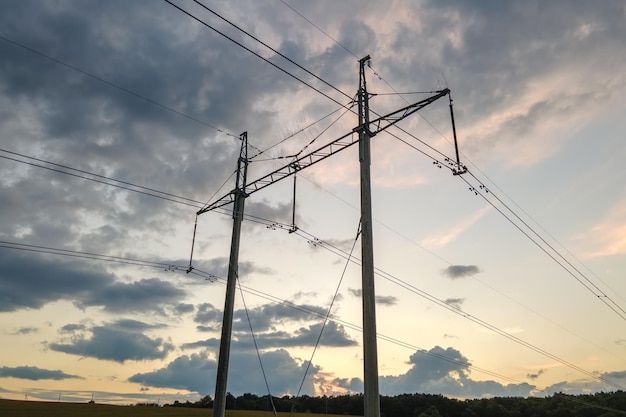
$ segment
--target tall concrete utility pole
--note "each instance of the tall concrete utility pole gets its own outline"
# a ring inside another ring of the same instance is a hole
[[[234,191],[233,226],[226,290],[225,303],[219,353],[213,410],[213,417],[225,417],[225,411],[227,391],[227,381],[230,351],[236,284],[238,276],[238,263],[240,240],[241,224],[243,220],[245,199],[247,195],[245,191],[246,186],[248,159],[247,154],[247,131],[239,135],[242,142],[237,167],[237,173],[236,186]]]
[[[371,179],[370,168],[371,164],[370,141],[372,134],[369,130],[369,97],[367,92],[364,66],[370,59],[369,55],[359,60],[360,68],[358,99],[358,110],[359,124],[358,129],[359,141],[361,211],[362,293],[364,380],[364,417],[380,417],[379,383],[378,378],[377,343],[374,270],[372,216],[371,201]]]

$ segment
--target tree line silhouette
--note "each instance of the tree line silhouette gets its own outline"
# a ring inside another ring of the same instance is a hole
[[[580,395],[569,395],[560,393],[545,397],[501,397],[460,400],[445,397],[441,395],[423,394],[407,394],[380,397],[381,417],[622,417],[626,415],[626,391]],[[278,412],[301,412],[319,414],[330,414],[363,416],[363,394],[313,397],[305,395],[298,397],[288,396],[278,397],[260,396],[248,393],[235,397],[229,393],[226,400],[226,409],[270,411],[274,408]],[[165,404],[166,407],[212,408],[213,404],[211,397],[207,395],[198,401],[181,403],[176,401],[172,404]]]

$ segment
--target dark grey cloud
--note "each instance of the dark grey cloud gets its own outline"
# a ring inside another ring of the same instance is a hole
[[[521,110],[515,121],[503,122],[501,128],[489,133],[482,133],[464,137],[464,152],[470,155],[479,152],[484,155],[486,147],[506,147],[523,135],[533,135],[558,115],[568,111],[584,117],[585,112],[595,112],[611,95],[618,84],[622,90],[625,83],[593,63],[608,59],[612,68],[619,61],[623,66],[626,56],[621,50],[617,55],[612,53],[626,33],[622,23],[624,12],[618,1],[599,8],[584,2],[577,2],[564,8],[554,3],[547,4],[537,1],[526,2],[522,5],[511,3],[448,1],[429,1],[419,9],[419,24],[414,25],[398,22],[390,35],[393,40],[389,52],[376,62],[376,68],[394,83],[407,87],[430,82],[432,87],[437,88],[434,81],[435,74],[443,74],[457,99],[456,123],[468,127],[517,104],[538,80],[556,79],[575,73],[575,83],[584,84],[572,92],[556,87],[551,95],[537,94],[530,98],[529,111]]]
[[[217,369],[216,362],[208,359],[203,355],[193,354],[189,356],[181,356],[172,361],[164,368],[151,372],[136,374],[130,377],[129,381],[153,387],[164,388],[185,389],[203,394],[210,394],[214,385],[210,382]]]
[[[47,303],[61,299],[70,300],[83,297],[87,293],[91,292],[98,293],[114,283],[114,275],[90,268],[83,264],[28,256],[18,253],[11,253],[7,250],[2,250],[0,254],[0,292],[2,299],[0,306],[0,311],[8,312],[26,308],[40,308]]]
[[[249,332],[248,316],[255,331],[265,331],[277,328],[279,326],[290,323],[304,322],[312,320],[319,320],[327,314],[325,309],[314,305],[304,304],[266,304],[248,310],[247,315],[245,309],[237,310],[234,314],[234,321],[233,328],[237,331]]]
[[[94,0],[45,2],[28,0],[0,3],[0,26],[6,36],[219,128],[222,132],[170,111],[6,41],[0,40],[0,135],[4,147],[118,179],[205,201],[235,168],[240,142],[227,134],[249,130],[250,142],[260,147],[276,141],[281,115],[275,100],[308,97],[302,112],[312,121],[335,105],[185,16],[164,2],[111,0],[105,2]],[[613,69],[625,67],[623,6],[615,1],[600,7],[588,2],[574,2],[566,8],[559,4],[462,1],[432,1],[421,4],[415,25],[398,22],[382,37],[362,17],[388,5],[350,0],[334,4],[332,14],[324,3],[305,1],[292,3],[315,22],[322,22],[341,43],[359,56],[372,53],[374,68],[397,88],[405,91],[430,89],[437,74],[444,72],[456,97],[458,125],[479,123],[523,96],[533,82],[547,76],[559,78],[586,62],[604,64],[595,66],[573,92],[559,91],[537,98],[526,109],[484,137],[478,135],[464,139],[467,151],[505,145],[521,135],[532,135],[541,124],[563,114],[581,115],[623,89],[623,79],[600,80],[602,67]],[[175,234],[182,211],[196,209],[2,159],[0,167],[0,238],[122,256],[128,247],[142,249]],[[173,311],[192,313],[180,284],[143,274],[132,278],[89,264],[18,255],[4,248],[0,254],[0,312],[40,307],[57,300],[70,300],[83,307],[102,307],[108,314]],[[276,35],[278,48],[351,94],[355,91],[356,59],[336,44],[313,51],[308,33],[298,30],[305,22],[286,8],[263,2],[246,3],[220,4],[220,10],[254,32],[264,25],[275,30],[274,35],[289,33],[289,40]],[[142,332],[157,331],[156,327],[121,321],[93,328],[83,324],[64,326],[62,334],[76,334],[76,346],[70,341],[58,342],[61,348],[106,357],[91,341],[116,343],[126,334],[140,357],[153,357],[170,348],[161,339],[151,339]],[[282,324],[298,325],[302,341],[312,336],[311,314],[259,308],[251,315],[253,327],[279,343]],[[250,212],[273,219],[289,219],[290,204],[251,199],[247,203]],[[497,383],[466,380],[467,391],[495,393],[505,389]],[[226,277],[227,259],[199,262],[197,267]],[[209,332],[219,328],[220,320],[207,308],[198,328]],[[431,380],[454,391],[454,380],[465,374],[434,373]],[[241,262],[240,274],[272,272],[266,266]],[[444,272],[450,279],[480,272],[476,266],[457,266],[474,270]],[[242,338],[248,325],[240,310],[234,323]],[[296,369],[287,356],[277,354],[275,360],[287,369]],[[388,89],[376,76],[370,78],[373,87]],[[201,363],[190,356],[182,368]],[[349,248],[353,241],[327,243]],[[511,392],[524,392],[525,386],[510,386]],[[336,329],[337,342],[348,340]],[[282,60],[265,51],[274,63]],[[113,360],[133,355],[128,351]]]
[[[5,378],[13,378],[26,379],[35,381],[40,380],[55,380],[78,379],[82,377],[75,375],[67,374],[60,370],[49,370],[31,366],[8,367],[4,366],[0,368],[0,377]]]
[[[544,369],[539,369],[536,373],[532,374],[527,374],[527,377],[532,380],[536,380],[537,379],[548,370]]]
[[[131,5],[116,0],[105,3],[88,1],[77,4],[66,2],[43,6],[31,1],[0,5],[0,23],[5,29],[2,35],[89,73],[190,116],[185,117],[7,41],[0,40],[0,51],[5,59],[0,73],[1,101],[14,103],[12,107],[2,106],[0,132],[7,148],[66,165],[202,201],[234,170],[240,142],[223,132],[238,134],[252,126],[250,141],[260,146],[273,131],[274,112],[267,106],[258,106],[258,100],[300,90],[300,84],[207,29],[193,26],[188,17],[168,5],[139,1]],[[3,160],[1,166],[0,213],[3,219],[0,235],[36,238],[41,244],[72,245],[77,249],[100,253],[109,253],[128,243],[174,231],[170,217],[179,214],[181,206],[148,196],[136,194],[13,162]],[[248,205],[251,213],[283,221],[288,218],[289,204],[275,205],[251,200]],[[106,224],[90,229],[85,221],[85,214],[102,218]],[[37,30],[28,30],[18,22],[25,19],[37,26]],[[193,119],[215,126],[219,131]]]
[[[68,324],[63,326],[59,329],[60,334],[61,333],[70,333],[78,331],[86,330],[87,326],[83,324]]]
[[[323,346],[341,347],[356,346],[358,343],[347,334],[344,327],[330,320],[323,328],[321,323],[299,328],[292,332],[279,331],[277,332],[255,333],[259,348],[270,348],[279,347],[286,348],[290,347],[315,346],[319,337],[319,344]],[[253,348],[252,341],[249,337],[250,348]],[[240,334],[239,339],[244,341],[244,336]]]
[[[100,306],[111,312],[153,311],[162,312],[163,305],[175,305],[186,295],[185,291],[168,282],[155,278],[147,278],[128,283],[117,281],[115,275],[109,273],[103,268],[95,268],[88,263],[71,260],[53,259],[21,253],[12,253],[4,249],[0,254],[0,289],[3,301],[0,305],[0,311],[14,311],[26,308],[40,308],[50,302],[61,300],[72,301],[81,307]]]
[[[244,330],[233,331],[233,350],[253,350],[257,348],[262,349],[314,346],[318,343],[323,346],[340,347],[347,347],[359,344],[347,334],[343,326],[332,321],[330,321],[324,326],[320,323],[298,328],[292,331],[279,330],[267,331],[261,331],[253,328],[256,344],[252,337],[249,327]],[[215,338],[209,338],[199,341],[186,343],[181,346],[183,349],[202,348],[216,348],[219,344],[219,339]],[[213,327],[202,327],[198,330],[210,331],[214,331],[218,329]]]
[[[376,299],[376,303],[380,305],[384,305],[391,306],[397,304],[397,297],[393,296],[376,296],[375,299]]]
[[[79,305],[86,306],[103,305],[107,311],[119,313],[121,312],[144,311],[162,311],[162,306],[170,304],[176,304],[186,295],[185,291],[169,282],[154,278],[148,278],[128,283],[118,282],[113,283],[97,293],[91,293],[86,297],[79,301]]]
[[[136,374],[130,377],[129,381],[153,387],[166,388],[185,389],[204,395],[212,395],[214,391],[214,384],[217,365],[215,361],[210,359],[204,354],[181,355],[165,367],[151,372]],[[306,367],[307,362],[297,362],[286,350],[280,350],[261,353],[261,360],[267,373],[267,381],[273,395],[283,395],[297,391]],[[242,352],[232,351],[228,379],[228,390],[234,395],[240,395],[247,392],[266,392],[267,388],[262,375],[258,357],[255,352]],[[314,378],[319,370],[317,366],[311,366],[303,387],[302,393],[312,395]]]
[[[52,350],[69,354],[105,360],[109,360],[122,363],[129,360],[140,361],[146,360],[161,359],[175,348],[172,344],[160,338],[151,338],[142,333],[147,330],[162,327],[158,325],[151,325],[132,320],[122,320],[105,325],[88,328],[89,337],[83,332],[73,333],[69,340],[50,343],[46,346]]]
[[[196,313],[194,317],[194,322],[206,324],[207,323],[213,323],[217,324],[221,322],[222,316],[222,310],[218,309],[210,303],[204,303],[197,306]]]
[[[536,387],[525,383],[503,385],[494,381],[475,381],[470,378],[471,362],[457,350],[451,347],[445,348],[436,346],[428,351],[417,351],[409,357],[410,369],[404,374],[396,376],[381,376],[380,381],[380,389],[382,394],[391,395],[396,395],[408,392],[414,392],[438,394],[455,397],[463,397],[467,398],[489,396],[528,396]]]
[[[387,296],[377,295],[375,296],[376,302],[377,304],[382,305],[395,305],[397,302],[397,297],[393,296]],[[360,298],[362,295],[362,289],[349,288],[348,291],[353,297]]]
[[[346,389],[350,393],[360,393],[364,391],[364,384],[362,378],[333,378],[333,384],[341,388]]]
[[[14,335],[26,335],[36,333],[40,330],[39,329],[35,327],[21,327],[14,330],[9,334]]]
[[[444,301],[444,302],[449,305],[453,307],[458,309],[462,309],[462,306],[465,300],[464,298],[449,298]]]
[[[259,218],[285,224],[290,224],[292,219],[292,203],[280,203],[275,205],[265,200],[258,201],[252,198],[246,202],[245,209],[247,215],[253,216]]]
[[[192,304],[185,303],[181,303],[177,305],[174,308],[177,313],[181,314],[185,314],[192,313],[195,311],[195,306]]]
[[[480,272],[480,270],[477,266],[473,265],[451,265],[443,270],[443,275],[451,279],[463,278],[472,276]]]
[[[216,338],[208,338],[208,339],[192,342],[182,344],[180,348],[184,349],[207,348],[211,348],[216,349],[220,346],[220,339]],[[238,341],[235,337],[231,337],[232,346],[236,346]]]
[[[194,267],[202,271],[216,276],[221,278],[226,279],[228,275],[228,267],[229,259],[226,257],[219,257],[206,260],[194,259]],[[239,271],[239,276],[241,280],[245,279],[247,275],[254,274],[268,275],[272,272],[271,268],[265,266],[261,266],[249,261],[241,260],[238,265]]]
[[[615,371],[603,373],[602,376],[612,380],[621,380],[626,379],[626,370],[622,371]]]

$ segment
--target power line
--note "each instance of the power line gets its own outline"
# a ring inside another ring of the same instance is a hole
[[[162,194],[177,198],[178,199],[194,203],[201,203],[201,202],[194,200],[159,191],[154,189],[140,186],[128,182],[122,181],[81,170],[76,169],[65,165],[58,164],[11,151],[0,149],[1,151],[46,163],[82,173],[106,179],[106,180],[115,181],[134,187],[151,191],[152,192],[146,192],[128,187],[118,185],[103,181],[95,180],[92,178],[87,177],[70,173],[65,171],[53,169],[44,166],[6,157],[0,155],[0,157],[31,165],[37,167],[42,168],[88,180],[99,182],[106,185],[110,185],[130,191],[136,192],[169,201],[192,206],[197,208],[197,205],[188,203],[184,201],[180,201],[159,195]],[[275,222],[255,216],[249,215],[244,215],[248,220],[265,226],[269,228],[289,228],[289,225]],[[600,298],[604,303],[615,311],[615,309],[605,301],[604,297],[610,299],[610,298],[603,294],[603,298]],[[575,278],[575,276],[553,257],[551,256],[560,265]],[[450,264],[450,263],[442,259],[432,252],[428,251],[431,254]],[[541,248],[531,237],[527,235],[531,240]],[[515,225],[503,212],[502,214],[510,221]],[[225,210],[223,214],[228,214]],[[622,318],[624,317],[616,311]],[[550,255],[547,251],[543,251]],[[220,191],[218,190],[214,195]],[[315,239],[312,240],[314,243]],[[614,304],[616,303],[611,300]]]
[[[605,383],[619,389],[624,389],[614,382],[588,371],[537,346],[513,335],[501,329],[458,308],[453,306],[438,298],[376,267],[376,274],[389,281],[417,295],[475,323],[529,349],[569,367],[590,377]],[[299,229],[295,234],[305,239],[315,245],[325,249],[332,248],[330,251],[358,265],[361,263],[357,258],[349,257],[346,252],[317,238],[310,234]]]
[[[481,194],[481,196],[522,233],[553,260],[570,275],[597,298],[624,320],[626,320],[626,310],[616,302],[602,290],[578,268],[574,265],[532,227],[495,194],[491,193],[498,201],[502,205],[529,230],[531,234],[535,235],[542,243],[535,240],[520,226],[481,193],[478,190],[484,190],[488,193],[489,192],[486,188],[474,174],[468,171],[471,176],[480,184],[478,188],[469,183],[463,176],[459,176],[469,187],[476,195]],[[392,134],[396,138],[422,154],[433,159],[433,163],[440,167],[444,166],[452,170],[448,163],[453,159],[445,156],[445,164],[421,150],[413,146],[404,140]],[[445,155],[402,129],[401,130],[428,147],[443,156]],[[566,267],[564,263],[574,270],[579,276]],[[542,244],[548,247],[554,254],[550,253]],[[559,261],[557,258],[561,259],[563,262]],[[445,138],[436,128],[435,129]]]
[[[351,97],[347,94],[310,71],[275,49],[240,27],[208,7],[197,0],[194,0],[194,2],[217,17],[251,38],[272,51],[273,52],[289,62],[307,73],[328,86],[346,97],[346,98],[351,99]]]
[[[9,154],[36,161],[64,169],[63,170],[47,167],[44,165],[37,164],[1,155],[0,157],[9,160],[48,170],[107,185],[160,198],[174,202],[189,205],[193,207],[199,207],[195,204],[188,204],[191,203],[203,204],[202,202],[188,198],[131,183],[126,181],[120,180],[64,165],[41,159],[5,149],[0,148],[0,152],[4,152]],[[68,171],[78,172],[79,174],[74,174]],[[112,181],[116,183],[106,182]],[[80,174],[86,174],[87,176]]]
[[[249,161],[252,162],[256,158],[262,154],[292,138],[326,119],[334,114],[338,112],[343,108],[346,108],[343,105],[342,107],[331,112],[314,122],[288,135],[284,138],[277,142],[267,147],[261,151],[249,158]],[[272,160],[279,159],[281,158],[271,158],[262,161]],[[345,106],[349,106],[355,101],[353,99],[353,101]],[[342,114],[340,117],[344,116]]]
[[[357,59],[360,59],[357,55],[344,45],[300,12],[290,5],[283,0],[280,0],[282,4],[283,4],[315,28],[322,33],[328,38],[343,49],[348,53]],[[385,83],[394,93],[385,93],[371,94],[374,95],[396,95],[400,96],[408,104],[410,103],[402,95],[415,94],[431,93],[433,92],[412,92],[400,93],[384,78],[377,72],[373,69],[370,61],[368,67],[377,78]],[[423,116],[419,116],[426,120]]]
[[[621,299],[624,301],[624,298],[599,277],[597,274],[586,265],[573,253],[566,247],[545,228],[537,221],[509,195],[503,190],[477,166],[472,161],[465,157],[471,165],[495,187],[509,200],[526,216],[564,250],[577,262],[590,272],[595,278],[608,288]],[[482,184],[482,183],[472,172],[471,175],[473,177]]]
[[[523,383],[522,381],[477,366],[469,362],[462,361],[432,352],[428,350],[393,337],[378,333],[377,337],[381,340],[409,349],[415,352],[436,358],[459,366],[477,371],[482,373],[508,382]],[[319,318],[324,318],[325,314],[277,297],[263,291],[250,287],[239,284],[241,289],[245,292],[275,303],[283,305]],[[332,314],[328,317],[334,322],[340,324],[349,329],[361,332],[362,328],[361,326],[345,321]],[[225,278],[218,277],[217,279],[226,282]]]
[[[91,252],[86,252],[74,250],[63,249],[46,246],[27,244],[0,240],[0,247],[8,249],[39,253],[94,260],[117,263],[168,270],[172,271],[176,270],[185,271],[186,267],[170,263],[155,261],[144,260],[136,258],[132,258],[99,254]]]
[[[161,269],[168,271],[186,271],[187,267],[170,263],[144,260],[77,251],[5,241],[0,241],[0,248],[79,258]],[[331,314],[325,315],[321,313],[279,298],[259,290],[239,284],[240,290],[275,303],[284,305],[311,315],[322,318],[329,317],[335,322],[353,330],[362,331],[362,327],[342,320]],[[427,350],[388,336],[378,334],[379,339],[414,350],[424,354],[466,367],[507,381],[520,382],[503,375],[478,367],[467,362],[461,362],[453,358],[427,351]],[[225,282],[226,278],[195,268],[190,274],[202,277],[213,282],[220,281]]]
[[[619,389],[624,389],[614,382],[590,372],[574,364],[548,352],[505,331],[446,303],[427,293],[377,268],[376,274],[440,306],[513,341],[597,380]],[[126,264],[170,270],[187,270],[186,266],[174,265],[169,263],[149,261],[132,258],[104,255],[93,253],[62,249],[4,241],[0,241],[0,247],[25,251],[43,253]],[[323,241],[300,229],[295,234],[305,239],[309,242],[345,258],[349,262],[358,264],[360,261],[336,247]],[[404,346],[415,347],[390,337],[379,335],[382,339]],[[226,279],[198,270],[196,275],[203,276],[208,279]],[[273,222],[271,224],[285,229],[289,225]],[[416,348],[426,354],[431,353],[423,349]],[[359,326],[351,325],[352,328],[362,330]],[[485,372],[491,375],[500,375],[489,371]],[[346,323],[340,321],[333,317],[334,322]],[[467,365],[477,369],[481,369],[471,365]],[[266,223],[271,221],[263,219]],[[511,378],[503,377],[505,379],[511,380]]]
[[[284,69],[246,46],[240,42],[220,31],[206,22],[189,12],[183,9],[169,0],[162,0],[164,1],[201,24],[246,50],[264,61],[285,74],[310,88],[320,94],[332,101],[338,105],[345,108],[345,105],[318,89],[312,85]]]
[[[528,232],[507,215],[489,199],[483,194],[482,190],[489,193],[481,182],[478,188],[474,187],[467,179],[461,176],[463,181],[469,186],[469,190],[479,195],[503,216],[525,236],[547,255],[552,259],[565,271],[587,290],[619,316],[621,319],[626,320],[626,311],[607,295],[583,273],[578,269],[526,222],[522,219],[507,205],[498,197],[491,192],[490,194],[501,204],[519,221],[530,231]],[[537,237],[539,241],[534,239],[531,234]],[[477,178],[472,175],[473,178],[480,182]],[[551,250],[549,251],[545,246]]]
[[[120,87],[116,87],[119,88],[123,91],[130,93],[137,96],[138,97],[148,101],[154,104],[160,105],[160,106],[165,108],[169,110],[172,110],[177,113],[186,117],[190,117],[179,112],[175,110],[171,109],[145,98],[146,97],[139,96],[135,94]],[[218,130],[219,131],[224,133],[226,133],[221,130],[215,127],[216,126],[208,125],[207,123],[207,126],[211,127]],[[103,181],[103,184],[112,185],[116,186],[114,184],[104,183]],[[140,192],[142,191],[140,191],[129,189],[131,191]],[[106,82],[106,81],[96,78],[97,79],[101,81]],[[166,195],[172,195],[167,193],[166,193],[162,193]],[[82,177],[80,178],[88,179],[90,178]],[[181,197],[173,196],[177,198],[183,198]],[[595,287],[595,284],[594,284],[590,282],[594,287]],[[173,201],[177,202],[179,201],[171,200],[169,201]],[[74,68],[70,66],[70,68],[75,69],[77,68]],[[121,181],[119,182],[123,183],[125,182]],[[5,40],[6,40],[6,38],[2,38]],[[78,70],[78,71],[82,72],[83,71]],[[86,74],[84,75],[90,75],[88,74],[84,73]],[[199,120],[191,119],[197,121]],[[237,136],[231,135],[232,136],[236,137]],[[5,158],[8,159],[12,159],[10,158]],[[101,178],[105,178],[107,177],[103,177]],[[121,187],[119,188],[123,188],[125,187]],[[151,191],[155,191],[157,190],[153,190]],[[158,198],[162,198],[164,197],[160,197]],[[167,199],[169,198],[165,198],[163,199]],[[92,180],[93,182],[93,179],[89,179]],[[605,295],[602,296],[606,297]],[[46,167],[41,167],[44,168]],[[45,168],[48,169],[50,168]],[[76,170],[79,171],[81,170]],[[57,171],[60,172],[62,171]],[[69,174],[72,175],[74,174]],[[130,183],[125,183],[128,184]],[[147,189],[150,190],[152,189]],[[150,195],[152,194],[147,194]],[[194,200],[189,200],[192,201]]]
[[[280,0],[284,5],[290,9],[299,16],[314,27],[319,31],[325,35],[335,43],[342,48],[347,52],[353,56],[354,58],[358,59],[360,58],[356,55],[349,49],[313,22],[302,14],[297,10],[283,0]]]
[[[0,157],[46,169],[50,169],[57,172],[70,175],[89,180],[100,182],[106,185],[110,185],[130,191],[136,192],[158,198],[164,199],[168,201],[189,205],[196,207],[196,206],[182,201],[178,201],[171,198],[163,197],[157,194],[149,193],[127,187],[120,186],[106,182],[96,180],[86,177],[69,173],[65,171],[58,170],[39,165],[17,160],[12,158],[8,158],[0,155]],[[158,191],[158,190],[140,186],[127,182],[121,181],[80,170],[75,169],[65,165],[57,164],[48,161],[13,152],[0,149],[2,151],[50,164],[90,175],[93,175],[113,181],[118,181],[135,187],[149,190],[158,193],[172,196],[182,200],[186,200],[196,203],[200,203],[200,202],[171,194]],[[391,281],[396,283],[405,288],[413,288],[412,292],[417,291],[419,295],[447,309],[448,310],[458,314],[459,310],[453,307],[431,295],[418,289],[403,281],[397,278],[387,274],[381,270],[377,270],[377,273],[381,274]],[[249,221],[266,226],[266,228],[273,229],[278,228],[287,230],[291,227],[290,225],[265,219],[261,217],[246,214],[245,218]],[[331,245],[332,249],[331,251],[328,245],[323,242],[319,239],[310,234],[307,236],[302,236],[312,244],[322,246],[339,256],[344,257],[346,254],[339,249]],[[30,250],[34,252],[40,252],[44,249],[49,249],[51,248],[39,248],[23,249],[26,250]],[[430,251],[426,251],[446,262],[449,263]],[[515,225],[503,212],[502,214],[510,221]],[[528,234],[527,236],[541,248]],[[231,214],[225,211],[224,210],[222,214]],[[76,255],[66,255],[69,256],[73,256],[84,257]],[[551,256],[558,263],[563,267],[555,258]],[[297,235],[301,235],[302,231],[300,231]],[[70,253],[75,251],[64,251]],[[460,314],[465,317],[465,313]],[[160,265],[157,267],[161,267],[165,265]],[[545,249],[544,251],[550,255]],[[96,260],[100,258],[92,258]],[[566,269],[567,272],[572,273]],[[89,254],[95,256],[95,254]]]
[[[524,341],[484,321],[466,313],[459,309],[451,306],[447,303],[377,268],[376,273],[386,279],[391,281],[412,292],[423,297],[432,302],[450,311],[460,315],[509,339],[521,344],[526,347],[579,371],[614,386],[619,387],[612,382],[599,377],[532,344]],[[51,252],[53,248],[17,244],[14,246],[21,246],[23,250],[46,253],[61,254],[68,256],[110,261],[117,259],[118,262],[144,266],[141,260],[133,259],[127,259],[118,257],[102,256],[96,254],[65,250],[58,250]],[[321,246],[328,250],[332,248],[330,251],[345,258],[346,254],[342,250],[326,243],[315,237],[299,229],[295,234],[306,239],[310,242],[316,245]],[[289,225],[272,221],[255,216],[247,216],[252,221],[264,225],[268,228],[275,228],[288,229]],[[155,194],[148,194],[156,197],[179,203],[186,204],[166,197],[161,197]],[[169,265],[156,263],[150,266],[162,268],[169,267]],[[90,178],[80,176],[62,171],[52,169],[52,170],[80,177],[86,179]],[[127,187],[120,187],[132,191],[139,192],[143,194],[147,193]],[[5,247],[11,242],[4,242],[0,241],[0,247]],[[103,182],[103,184],[116,186],[117,185]],[[351,257],[347,257],[352,262],[356,262]],[[64,165],[63,168],[73,169]],[[562,266],[553,256],[550,256]],[[43,168],[50,169],[42,166],[38,166]],[[85,170],[80,172],[88,173]],[[28,156],[17,154],[24,157]],[[500,211],[497,207],[493,207]],[[526,233],[522,231],[525,234],[530,238]]]

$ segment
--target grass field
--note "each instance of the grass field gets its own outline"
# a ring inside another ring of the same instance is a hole
[[[165,417],[202,416],[207,417],[212,416],[212,409],[206,409],[167,407],[131,406],[121,406],[98,404],[51,402],[4,400],[0,400],[0,417],[105,417],[124,417],[128,416],[139,417]],[[273,417],[273,413],[269,412],[240,410],[226,410],[226,417]],[[311,414],[299,413],[294,413],[292,417],[311,417]],[[291,413],[278,413],[279,417],[289,417]]]

